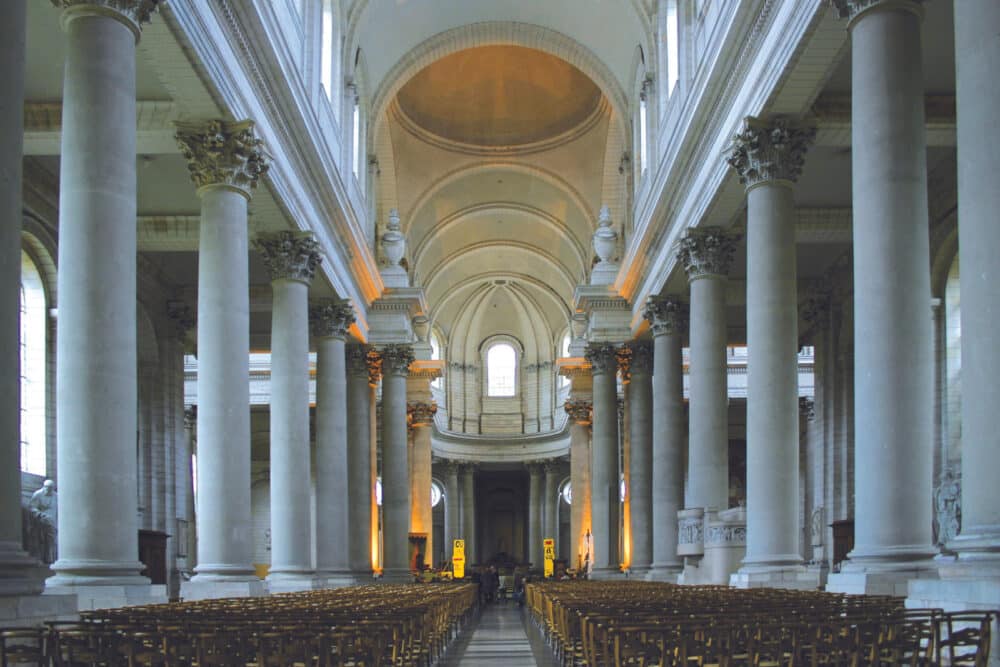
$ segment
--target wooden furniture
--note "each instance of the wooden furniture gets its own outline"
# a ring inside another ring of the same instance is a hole
[[[162,585],[167,583],[166,553],[167,533],[159,531],[138,530],[139,553],[138,558],[147,567],[140,573],[150,578],[152,584]]]

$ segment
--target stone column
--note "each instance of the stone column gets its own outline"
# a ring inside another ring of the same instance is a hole
[[[1000,193],[995,185],[1000,181],[1000,158],[991,139],[995,139],[1000,91],[995,83],[1000,64],[1000,5],[988,0],[964,0],[955,4],[958,117],[958,191],[960,210],[960,237],[962,357],[962,525],[959,538],[950,546],[959,552],[961,561],[987,557],[993,562],[992,577],[1000,576],[1000,485],[996,484],[995,465],[1000,458],[1000,441],[996,434],[996,415],[1000,400],[1000,354],[994,340],[1000,308],[997,286],[1000,280],[995,251],[1000,245],[1000,233],[995,216],[1000,207]]]
[[[372,522],[374,483],[372,472],[370,424],[371,420],[369,360],[370,347],[362,344],[352,344],[346,347],[346,384],[347,490],[349,558],[350,568],[356,583],[367,583],[371,577],[373,558]]]
[[[184,413],[184,432],[181,438],[179,449],[179,487],[184,497],[184,509],[183,516],[187,523],[187,542],[184,547],[186,552],[185,567],[189,574],[193,571],[197,563],[196,514],[193,478],[192,456],[196,451],[197,417],[197,405],[185,406]]]
[[[308,289],[321,260],[317,243],[311,235],[283,231],[260,235],[254,244],[270,274],[272,293],[270,444],[270,484],[271,562],[268,578],[271,591],[287,591],[311,588],[313,576],[311,538],[311,489],[312,483],[309,423],[309,344]],[[329,416],[324,406],[320,408],[317,397],[317,426]],[[317,475],[317,489],[325,481]],[[316,384],[319,393],[323,381],[321,377]],[[326,396],[327,402],[338,397]],[[333,389],[329,383],[322,389]],[[342,379],[342,367],[337,369]]]
[[[830,590],[906,594],[906,579],[925,567],[936,550],[932,545],[932,419],[932,339],[923,68],[922,64],[920,3],[914,0],[837,1],[843,15],[848,16],[852,45],[852,182],[853,187],[855,478],[855,545],[840,575],[831,576]]]
[[[687,306],[675,297],[654,297],[647,302],[642,314],[649,323],[654,337],[652,415],[652,479],[651,483],[653,560],[649,579],[674,582],[683,567],[677,552],[678,534],[677,512],[684,508],[684,462],[686,446],[686,430],[684,422],[682,349],[682,332],[687,322]]]
[[[462,468],[461,482],[462,488],[462,534],[465,540],[466,550],[466,560],[467,566],[478,562],[475,513],[475,463],[465,463]]]
[[[410,510],[410,480],[407,449],[406,380],[410,363],[414,360],[412,347],[408,345],[387,345],[381,350],[383,375],[382,386],[382,458],[383,564],[383,580],[387,582],[410,581],[409,555]]]
[[[532,462],[527,464],[529,476],[528,548],[528,561],[533,565],[532,569],[538,570],[542,562],[542,534],[544,482],[542,465],[538,462]]]
[[[149,584],[139,573],[143,566],[138,560],[137,517],[132,504],[137,495],[135,455],[137,389],[136,312],[136,48],[142,23],[148,21],[155,4],[136,0],[83,2],[60,0],[66,38],[60,171],[57,366],[57,427],[60,512],[58,518],[59,558],[47,586],[114,585]]]
[[[569,417],[570,441],[571,526],[570,532],[572,541],[569,552],[572,566],[581,569],[584,563],[584,541],[586,533],[590,530],[590,506],[589,502],[590,484],[590,433],[592,405],[590,401],[578,399],[566,401],[564,408]]]
[[[559,497],[559,476],[561,468],[559,461],[554,460],[544,463],[545,482],[544,487],[544,504],[542,528],[542,539],[549,538],[555,540],[557,555],[559,543],[558,507]]]
[[[593,560],[594,568],[592,575],[596,578],[607,578],[619,572],[618,546],[619,511],[620,507],[618,473],[617,347],[607,343],[591,343],[587,348],[585,357],[592,367],[593,381],[593,413],[591,467],[591,497],[592,519],[591,528],[594,546]]]
[[[458,475],[459,469],[458,464],[452,461],[446,461],[443,465],[445,476],[445,508],[446,514],[444,551],[446,557],[450,562],[454,539],[461,539],[462,534],[461,523],[461,494]]]
[[[424,550],[424,564],[429,567],[434,566],[433,537],[433,519],[431,501],[432,469],[432,445],[431,440],[433,419],[438,407],[433,403],[414,402],[407,404],[408,421],[411,429],[413,442],[410,485],[411,491],[411,532],[426,534],[426,540]]]
[[[361,514],[357,522],[352,522],[356,498],[352,497],[350,480],[353,470],[348,441],[351,425],[348,409],[348,385],[345,354],[345,336],[355,317],[348,300],[325,299],[312,304],[309,313],[311,331],[316,343],[316,506],[317,510],[316,533],[316,584],[321,587],[348,585],[354,582],[351,553],[355,537],[367,535],[368,513]],[[363,390],[367,399],[367,369],[362,365]],[[357,371],[352,367],[352,380]],[[358,494],[364,495],[364,486]]]
[[[203,123],[178,123],[178,142],[187,161],[202,204],[199,249],[198,318],[198,413],[197,428],[199,484],[196,513],[198,541],[198,564],[192,581],[181,585],[184,598],[262,593],[263,589],[253,571],[250,497],[249,330],[248,239],[247,207],[252,191],[267,168],[261,142],[255,135],[252,121],[211,121]]]
[[[687,273],[691,291],[690,317],[689,430],[688,484],[685,495],[685,506],[690,509],[705,508],[726,509],[728,505],[728,429],[726,289],[728,271],[735,252],[736,238],[718,228],[691,229],[680,244],[679,260]]]
[[[4,207],[4,221],[0,228],[0,315],[3,319],[3,328],[0,334],[0,439],[0,533],[0,595],[35,594],[43,589],[43,581],[34,571],[41,565],[22,550],[20,436],[20,307],[21,225],[22,212],[21,199],[26,9],[25,0],[14,0],[5,9],[5,19],[0,26],[0,78],[4,83],[4,93],[0,100],[0,202]]]
[[[652,445],[653,432],[652,393],[653,350],[647,342],[634,342],[629,345],[631,351],[630,376],[628,398],[630,445],[629,476],[631,555],[631,569],[633,577],[645,577],[653,563],[653,534],[654,528],[652,486],[654,463]]]
[[[736,140],[728,160],[747,189],[748,209],[747,255],[747,339],[748,343],[747,454],[747,552],[735,582],[739,586],[817,587],[818,581],[806,581],[801,555],[799,511],[798,310],[795,235],[795,211],[792,188],[801,171],[806,151],[815,134],[814,128],[798,128],[779,118],[768,123],[750,117]]]

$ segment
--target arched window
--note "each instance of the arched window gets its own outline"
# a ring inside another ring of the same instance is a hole
[[[667,75],[666,92],[668,96],[672,95],[679,78],[679,42],[680,38],[677,0],[666,0],[664,33],[663,40],[666,53],[666,71]]]
[[[361,123],[359,99],[356,94],[353,99],[352,116],[352,171],[357,179],[360,173],[361,145],[360,147],[361,135]]]
[[[570,334],[567,330],[562,339],[559,351],[559,357],[570,357],[569,349],[571,338]],[[559,374],[557,387],[562,388],[568,385],[570,381],[568,377]]]
[[[320,80],[327,98],[333,101],[334,87],[334,68],[336,55],[337,41],[335,31],[335,13],[334,0],[323,0],[321,22],[321,45]]]
[[[515,349],[509,343],[496,343],[489,348],[486,355],[487,369],[487,396],[496,397],[512,397],[516,395],[517,357]]]
[[[40,273],[30,256],[22,249],[21,258],[20,314],[20,386],[21,390],[20,409],[21,469],[32,474],[46,476],[46,309],[46,298]]]
[[[639,132],[638,145],[640,172],[645,172],[648,162],[647,139],[648,118],[647,115],[647,101],[646,86],[644,85],[643,90],[640,94],[639,107]]]
[[[441,355],[440,344],[436,334],[432,331],[429,336],[429,340],[431,347],[431,360],[441,360]],[[440,376],[431,381],[431,386],[437,388],[441,386],[442,382],[442,378]]]
[[[441,501],[445,494],[441,486],[436,480],[432,480],[430,497],[431,507],[436,507]]]

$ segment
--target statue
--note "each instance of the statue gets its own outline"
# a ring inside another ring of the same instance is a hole
[[[47,478],[41,487],[33,493],[23,514],[24,524],[23,528],[25,548],[29,553],[48,565],[56,561],[57,555],[57,522],[58,508],[57,495],[54,489],[54,482]]]
[[[942,473],[940,482],[934,494],[935,516],[935,521],[937,532],[937,543],[943,545],[954,539],[959,533],[961,522],[961,489],[960,482],[948,467]]]

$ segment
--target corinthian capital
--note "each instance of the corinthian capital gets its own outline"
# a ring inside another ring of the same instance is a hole
[[[794,126],[784,119],[776,119],[770,122],[765,122],[755,118],[746,118],[743,129],[736,137],[727,159],[728,164],[739,174],[740,180],[748,189],[762,183],[777,181],[795,182],[800,175],[806,152],[816,135],[815,128]]]
[[[177,122],[175,135],[183,156],[187,159],[191,177],[198,189],[213,186],[227,186],[238,191],[249,199],[251,190],[257,187],[259,179],[268,171],[267,159],[263,150],[263,143],[255,134],[253,120],[234,122],[212,120],[204,122]]]
[[[643,316],[649,323],[654,337],[676,333],[680,333],[688,319],[688,306],[676,297],[670,296],[663,297],[653,296],[647,300],[643,310]]]
[[[438,409],[436,403],[416,402],[411,402],[407,404],[407,415],[409,424],[413,427],[430,425]]]
[[[882,6],[897,9],[904,9],[919,14],[920,12],[920,5],[924,0],[830,0],[830,4],[836,8],[841,18],[847,18],[852,20],[869,9],[873,9]]]
[[[653,365],[653,352],[652,347],[648,342],[642,341],[633,341],[628,344],[628,348],[631,352],[630,359],[630,373],[633,375],[648,375],[652,373]]]
[[[383,361],[381,353],[373,347],[367,345],[367,358],[369,381],[370,386],[375,387],[379,382],[382,376],[382,367]]]
[[[183,340],[189,331],[195,327],[196,321],[196,316],[193,310],[185,303],[181,301],[169,301],[167,304],[167,316],[174,324],[176,328],[176,334],[178,338]]]
[[[736,244],[739,239],[737,235],[727,233],[717,226],[698,229],[689,229],[686,235],[680,239],[678,250],[678,258],[684,267],[690,281],[709,275],[727,276],[735,254]]]
[[[383,347],[380,353],[382,360],[382,369],[383,373],[404,377],[408,375],[410,365],[415,358],[413,349],[411,345],[401,344],[388,344]]]
[[[619,362],[618,357],[618,347],[609,343],[592,343],[587,346],[585,353],[585,359],[591,364],[593,375],[606,374],[616,374],[618,369]]]
[[[363,376],[368,377],[369,373],[368,360],[368,355],[371,348],[367,345],[359,343],[355,344],[348,344],[345,348],[346,374],[350,376]]]
[[[53,5],[63,10],[62,22],[64,26],[73,19],[82,16],[92,16],[97,15],[110,17],[126,25],[134,34],[137,42],[140,36],[142,24],[149,22],[160,0],[51,0]]]
[[[348,300],[325,299],[313,302],[309,309],[309,319],[312,335],[318,338],[330,337],[343,339],[351,324],[355,322],[354,311]]]
[[[270,274],[272,280],[287,279],[311,282],[321,261],[318,242],[309,233],[305,234],[288,231],[271,233],[261,233],[252,244],[261,256]]]
[[[564,405],[565,410],[571,420],[578,424],[585,425],[589,425],[592,420],[591,414],[592,404],[590,401],[582,400],[567,400]]]

